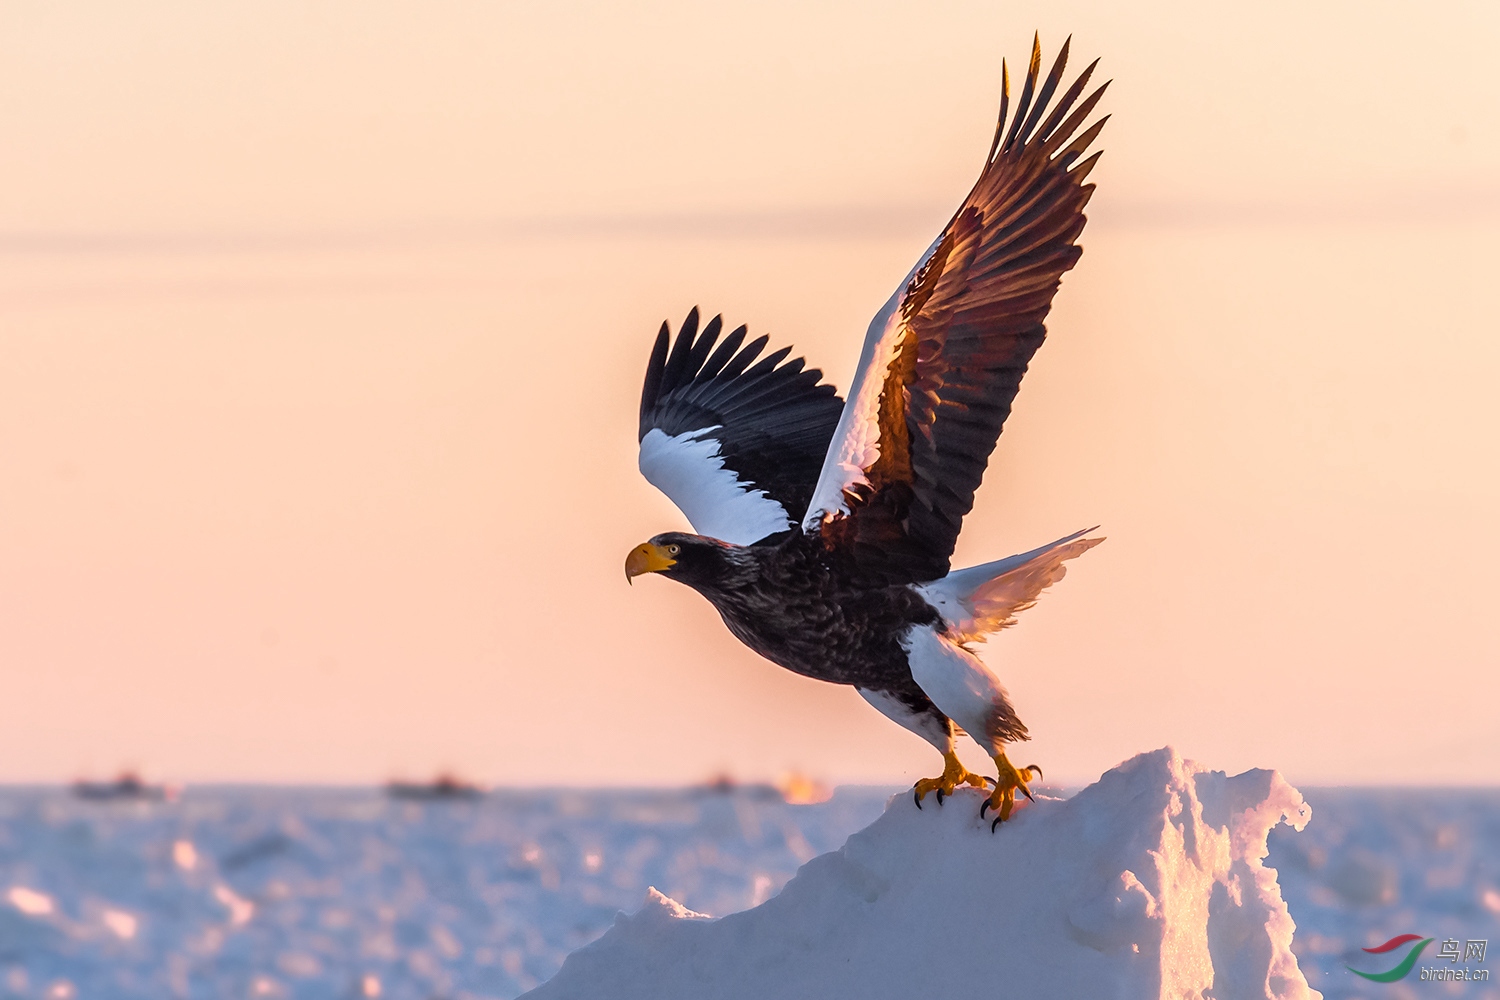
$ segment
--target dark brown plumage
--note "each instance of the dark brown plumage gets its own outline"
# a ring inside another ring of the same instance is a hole
[[[978,180],[926,255],[872,324],[847,403],[786,347],[761,359],[766,337],[744,346],[744,326],[719,341],[722,324],[717,316],[699,334],[696,308],[673,340],[664,324],[648,364],[640,415],[641,470],[685,511],[701,534],[668,532],[636,548],[627,561],[627,577],[655,571],[694,588],[714,605],[735,637],[771,661],[807,677],[855,686],[876,708],[945,751],[944,777],[918,783],[917,793],[978,781],[953,756],[954,721],[992,751],[1001,772],[993,803],[1003,817],[1030,772],[1006,761],[1002,744],[1028,738],[1000,683],[964,644],[1005,625],[1063,572],[1062,564],[1098,542],[1077,533],[1021,556],[949,574],[951,553],[1029,363],[1047,335],[1044,323],[1063,273],[1075,265],[1092,185],[1085,182],[1099,154],[1080,160],[1106,119],[1075,135],[1104,92],[1103,86],[1078,102],[1095,66],[1091,64],[1048,111],[1067,60],[1066,43],[1044,81],[1037,43],[1014,115],[1008,115],[1008,75],[994,140]]]
[[[1082,250],[1074,244],[1085,224],[1083,211],[1095,187],[1084,182],[1100,153],[1073,165],[1103,127],[1107,116],[1062,148],[1108,87],[1099,87],[1063,122],[1062,118],[1083,90],[1097,62],[1084,70],[1039,129],[1032,130],[1061,78],[1069,46],[1065,43],[1032,108],[1030,102],[1040,63],[1040,46],[1034,46],[1030,71],[1009,132],[1005,133],[1008,80],[992,148],[978,181],[944,231],[935,250],[910,282],[900,307],[905,327],[896,360],[886,372],[880,402],[880,455],[855,491],[847,514],[823,525],[822,536],[831,550],[847,553],[850,566],[894,582],[929,581],[945,575],[960,528],[1031,359],[1045,338],[1044,321],[1063,273],[1075,266]]]

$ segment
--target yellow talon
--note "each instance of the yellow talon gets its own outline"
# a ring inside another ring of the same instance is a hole
[[[1017,789],[1030,800],[1029,782],[1033,771],[1040,777],[1040,769],[1032,765],[1018,769],[1010,763],[1003,751],[994,758],[999,773],[995,789],[986,803],[981,809],[981,817],[988,808],[995,810],[997,817],[992,823],[992,830],[1000,823],[1008,819],[1014,808],[1015,796]]]
[[[939,777],[920,779],[914,784],[914,800],[920,809],[922,799],[930,792],[937,791],[939,804],[944,796],[953,794],[954,790],[961,785],[967,785],[983,789],[987,787],[987,779],[967,770],[957,756],[951,752],[944,752],[945,765],[943,773]]]

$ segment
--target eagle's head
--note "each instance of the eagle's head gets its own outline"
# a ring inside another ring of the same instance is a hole
[[[739,557],[744,548],[711,538],[683,532],[666,532],[658,535],[631,550],[626,559],[625,570],[627,581],[646,573],[658,573],[697,589],[715,589],[736,581],[744,572],[743,559]]]

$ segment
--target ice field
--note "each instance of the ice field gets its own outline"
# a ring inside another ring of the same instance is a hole
[[[636,911],[651,885],[694,910],[720,915],[754,905],[778,890],[805,860],[836,848],[884,810],[892,788],[844,788],[819,805],[790,805],[773,789],[754,786],[722,790],[495,791],[472,801],[399,802],[374,789],[188,788],[178,801],[85,801],[60,788],[0,788],[0,997],[370,997],[409,998],[514,997],[553,975],[569,952],[603,934],[619,910]],[[1345,963],[1377,969],[1359,949],[1404,933],[1500,945],[1500,791],[1302,789],[1314,816],[1302,834],[1283,827],[1272,834],[1270,856],[1297,927],[1295,949],[1311,985],[1329,997],[1500,996],[1500,983],[1367,982],[1345,971]],[[1436,942],[1423,954],[1423,966],[1438,964]],[[1500,968],[1500,954],[1492,954],[1473,968]]]

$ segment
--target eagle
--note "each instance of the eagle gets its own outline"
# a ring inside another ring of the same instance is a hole
[[[1109,117],[1082,128],[1109,84],[1082,98],[1097,58],[1052,102],[1065,73],[1070,38],[1043,80],[1038,37],[1013,116],[1008,71],[1003,62],[999,121],[978,179],[954,215],[870,323],[847,400],[786,346],[766,354],[767,336],[747,341],[745,325],[724,336],[719,315],[700,327],[696,306],[675,333],[663,322],[647,364],[639,417],[639,468],[684,514],[696,532],[660,533],[627,554],[626,577],[657,573],[694,589],[714,606],[733,635],[765,658],[800,675],[851,686],[880,713],[931,743],[944,756],[942,775],[915,782],[915,805],[935,791],[937,803],[964,784],[987,791],[979,816],[993,808],[992,832],[1042,771],[1010,763],[1005,747],[1030,737],[1000,679],[974,652],[974,645],[1006,626],[1065,573],[1065,563],[1102,541],[1088,528],[1019,555],[963,569],[949,568],[955,543],[1028,365],[1046,337],[1045,321],[1061,279],[1082,255],[1078,241],[1094,186],[1085,181],[1101,154],[1087,152]],[[999,772],[994,780],[970,772],[955,753],[956,736],[966,733],[989,752]]]

